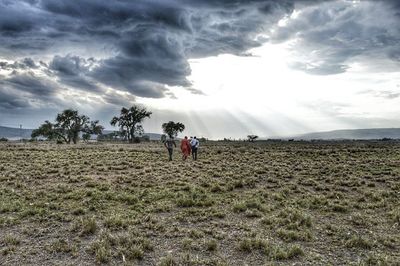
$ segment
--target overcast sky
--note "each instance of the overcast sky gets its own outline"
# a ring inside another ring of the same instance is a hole
[[[128,107],[134,104],[143,104],[154,114],[144,125],[146,132],[161,132],[161,124],[170,120],[183,122],[187,126],[186,134],[218,138],[228,137],[239,138],[253,133],[263,137],[348,128],[400,127],[400,0],[355,1],[281,0],[84,0],[77,1],[55,0],[0,0],[0,125],[29,128],[35,128],[45,120],[54,120],[57,113],[67,108],[74,108],[94,119],[99,119],[106,128],[111,129],[109,122],[123,106]]]

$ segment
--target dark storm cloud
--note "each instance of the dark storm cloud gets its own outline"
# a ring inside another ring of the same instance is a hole
[[[191,72],[187,58],[208,56],[223,53],[240,54],[253,47],[260,45],[261,41],[255,40],[255,35],[293,9],[293,1],[270,1],[266,0],[240,1],[195,1],[181,0],[159,1],[154,0],[146,1],[109,1],[97,0],[75,1],[48,0],[34,1],[10,1],[2,0],[0,4],[0,34],[3,40],[2,49],[13,51],[19,50],[38,54],[37,49],[50,52],[56,47],[79,48],[88,44],[101,51],[103,45],[111,47],[113,56],[99,60],[97,66],[89,70],[80,68],[79,62],[72,55],[68,57],[62,56],[54,58],[49,67],[61,83],[71,86],[89,90],[96,90],[96,82],[119,89],[126,90],[138,96],[155,98],[164,97],[167,90],[164,85],[190,87],[191,83],[186,79]]]
[[[55,74],[60,82],[66,85],[68,85],[74,88],[92,91],[101,91],[98,87],[94,82],[87,78],[91,67],[96,63],[96,59],[90,58],[87,60],[78,56],[68,55],[64,57],[59,56],[55,56],[47,68],[52,71],[50,74]]]
[[[30,12],[32,10],[27,9],[26,5],[22,4],[18,4],[12,3],[16,1],[0,1],[0,7],[2,11],[0,11],[1,16],[0,17],[0,31],[3,36],[11,36],[22,33],[32,31],[35,27],[37,18],[34,14]],[[25,13],[20,11],[27,11],[30,13]]]
[[[38,77],[33,72],[27,71],[20,73],[21,68],[16,68],[19,70],[15,70],[9,75],[0,77],[0,109],[3,109],[2,114],[6,115],[8,112],[12,113],[16,110],[29,110],[36,107],[46,105],[51,106],[58,102],[56,95],[59,90],[58,84],[50,80]],[[32,68],[36,69],[37,67],[35,63]],[[28,64],[33,63],[28,60]],[[26,65],[22,69],[26,70]],[[14,63],[11,65],[15,65],[15,61]]]
[[[128,32],[124,38],[119,42],[120,55],[101,61],[99,67],[95,68],[91,76],[105,84],[120,89],[125,89],[133,93],[138,96],[158,98],[164,96],[165,89],[164,84],[172,86],[187,86],[191,84],[185,79],[190,73],[190,67],[185,57],[182,45],[179,40],[179,36],[175,36],[171,33],[167,34],[164,30],[157,27],[143,26],[138,26],[132,31]]]
[[[0,81],[0,86],[6,86],[22,92],[27,92],[37,97],[45,97],[56,93],[56,86],[53,82],[44,80],[37,77],[32,73],[26,73],[24,74],[16,74],[9,77]]]
[[[118,106],[131,106],[135,101],[135,97],[132,95],[126,94],[122,95],[114,92],[106,92],[103,96],[102,98],[108,103]]]
[[[29,99],[24,98],[17,94],[9,90],[6,90],[0,83],[0,110],[3,110],[3,114],[4,114],[4,110],[8,110],[11,111],[15,109],[24,108],[28,108],[31,106],[28,100]]]
[[[77,56],[72,56],[68,55],[64,57],[59,56],[55,56],[51,62],[50,63],[49,68],[56,71],[62,75],[69,76],[74,76],[78,75],[83,72],[87,72],[89,67],[87,61],[84,59]]]

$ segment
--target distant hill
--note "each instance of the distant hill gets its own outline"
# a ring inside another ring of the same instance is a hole
[[[301,139],[306,140],[318,139],[325,140],[355,139],[359,140],[378,139],[388,138],[393,139],[400,139],[400,128],[374,128],[370,129],[360,129],[338,130],[322,132],[316,132],[299,135],[292,137],[297,140]]]
[[[15,128],[0,126],[0,138],[6,138],[10,140],[28,139],[30,139],[33,129],[23,129]],[[153,133],[147,133],[143,134],[149,136],[151,140],[160,140],[161,136],[161,134]],[[113,132],[112,130],[104,130],[103,133],[106,134]]]
[[[163,134],[153,133],[145,133],[143,134],[149,136],[150,140],[159,140],[161,139],[161,135]],[[107,134],[112,133],[115,131],[113,130],[105,130],[104,129],[103,134]]]
[[[357,129],[339,130],[320,132],[316,132],[299,135],[294,136],[286,139],[292,138],[298,140],[310,140],[314,139],[327,140],[354,139],[364,140],[373,139],[381,139],[385,138],[396,139],[400,139],[400,128],[373,128],[371,129]],[[26,139],[30,139],[32,129],[23,129],[7,127],[0,126],[0,138],[6,138],[10,140]],[[162,134],[154,133],[144,133],[149,136],[151,140],[160,140]],[[104,130],[103,133],[106,134],[113,132],[112,130]]]
[[[32,129],[23,129],[7,127],[0,126],[0,138],[6,138],[10,140],[15,140],[23,138],[24,139],[30,139],[31,137]]]

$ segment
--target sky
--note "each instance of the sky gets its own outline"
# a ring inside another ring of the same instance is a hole
[[[203,136],[211,139],[232,138],[244,138],[251,133],[263,137],[288,136],[309,132],[342,129],[400,127],[400,0],[355,1],[343,0],[332,1],[312,0],[116,0],[84,0],[76,1],[54,0],[0,0],[0,126],[36,128],[46,120],[54,121],[56,114],[67,108],[72,108],[97,120],[108,129],[113,129],[109,122],[124,106],[141,105],[153,112],[152,117],[142,123],[146,132],[161,133],[161,124],[172,120],[186,124],[185,135]]]

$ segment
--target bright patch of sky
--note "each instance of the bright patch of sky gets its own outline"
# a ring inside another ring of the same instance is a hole
[[[204,95],[193,94],[178,87],[169,88],[177,98],[159,99],[140,99],[139,101],[150,107],[184,113],[197,113],[200,118],[202,113],[233,114],[240,121],[252,128],[249,133],[259,134],[264,137],[282,135],[290,135],[314,131],[331,130],[341,128],[358,128],[357,119],[361,118],[360,123],[371,118],[371,126],[388,127],[400,124],[385,124],[396,119],[396,113],[400,113],[400,78],[398,73],[368,73],[361,64],[355,63],[345,73],[325,76],[309,74],[291,69],[290,65],[295,59],[290,51],[291,42],[280,44],[266,44],[261,47],[248,51],[252,56],[243,57],[226,54],[207,58],[189,60],[192,72],[189,78],[193,83],[193,88],[202,91]],[[246,126],[242,131],[232,135],[236,138],[245,137]],[[224,127],[225,121],[221,120],[219,126]],[[224,136],[217,135],[212,137],[220,138]],[[207,120],[201,123],[207,126]],[[210,119],[208,115],[204,120]],[[225,123],[230,123],[229,118]]]

